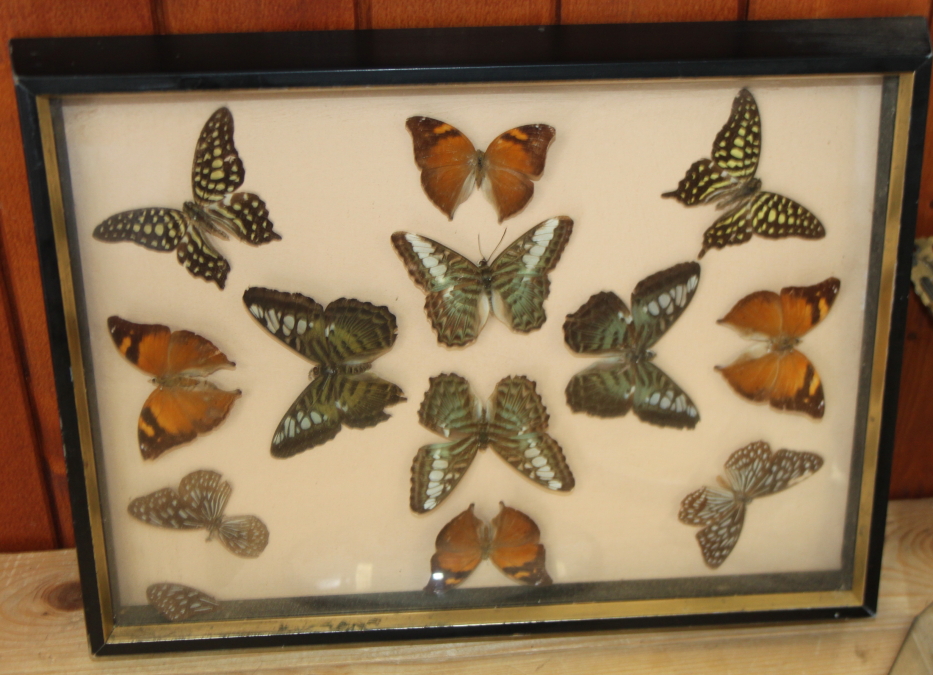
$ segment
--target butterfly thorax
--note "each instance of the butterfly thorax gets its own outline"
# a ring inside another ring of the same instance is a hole
[[[800,343],[800,339],[796,337],[788,335],[781,335],[771,340],[770,345],[770,351],[779,353],[783,355],[791,351]]]
[[[481,283],[485,294],[491,302],[493,290],[493,271],[487,260],[484,258],[477,265]]]
[[[481,187],[481,184],[484,178],[486,163],[486,159],[485,152],[481,150],[478,150],[473,161],[469,163],[474,167],[474,179],[477,188]]]
[[[152,378],[149,382],[154,386],[160,388],[178,388],[180,389],[194,387],[201,381],[197,379],[183,374],[173,374],[165,376]]]
[[[361,363],[357,364],[334,364],[336,365],[323,364],[313,367],[309,374],[309,379],[313,379],[323,376],[346,375],[355,375],[367,371],[372,367],[372,363]]]
[[[738,181],[736,186],[723,193],[717,206],[717,209],[724,209],[735,204],[743,204],[760,192],[761,188],[761,181],[756,177],[752,177],[745,180]]]
[[[228,234],[224,230],[219,224],[219,220],[200,205],[195,202],[187,201],[184,205],[184,212],[191,220],[202,226],[205,230],[218,237],[225,240],[229,238]]]

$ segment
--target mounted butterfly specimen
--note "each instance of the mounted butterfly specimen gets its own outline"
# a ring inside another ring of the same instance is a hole
[[[505,132],[490,143],[485,152],[477,150],[467,137],[451,125],[429,117],[411,117],[405,123],[412,136],[415,160],[421,172],[421,183],[429,199],[452,221],[457,208],[471,193],[474,186],[481,189],[495,208],[500,222],[519,213],[531,199],[534,191],[533,181],[537,181],[544,172],[547,151],[556,133],[553,127],[543,124],[524,125]]]
[[[221,478],[221,474],[208,470],[200,470],[188,474],[181,480],[178,490],[166,488],[132,500],[128,507],[129,514],[142,522],[156,526],[174,529],[208,529],[208,542],[216,535],[223,546],[232,553],[241,557],[254,558],[259,556],[267,546],[269,537],[268,529],[260,519],[252,515],[227,517],[224,513],[233,487]]]
[[[431,578],[424,590],[439,595],[463,582],[484,559],[490,559],[496,567],[512,580],[532,586],[548,586],[553,582],[545,568],[545,548],[540,542],[540,529],[529,516],[500,502],[500,512],[491,522],[491,528],[474,515],[472,504],[442,528],[436,539],[436,551],[431,560]]]
[[[234,145],[232,114],[225,106],[213,113],[203,127],[196,146],[192,171],[193,201],[184,202],[183,210],[159,207],[136,209],[119,213],[105,220],[94,229],[93,236],[99,240],[109,242],[129,241],[153,250],[163,252],[175,251],[179,262],[191,274],[224,288],[230,264],[211,244],[206,235],[211,234],[227,240],[229,233],[243,241],[256,246],[282,238],[273,229],[265,203],[255,194],[235,191],[244,183],[245,170]]]
[[[422,425],[450,440],[421,447],[416,455],[412,466],[410,508],[417,513],[424,513],[437,507],[455,487],[472,462],[477,452],[491,446],[503,459],[529,479],[546,488],[557,491],[570,491],[575,483],[560,446],[546,431],[549,417],[534,382],[523,376],[504,378],[498,382],[492,395],[485,406],[473,392],[467,380],[456,374],[442,374],[431,378],[429,388],[419,410],[419,419]]]
[[[276,429],[271,446],[272,455],[279,458],[289,457],[333,439],[344,425],[359,429],[371,427],[390,418],[383,408],[406,400],[400,387],[368,372],[372,361],[391,349],[396,339],[397,327],[395,316],[385,307],[353,299],[341,298],[330,303],[326,309],[311,299],[301,294],[254,287],[244,291],[243,300],[250,313],[267,331],[303,357],[317,364],[310,372],[311,382],[290,407]]]
[[[694,428],[700,418],[696,406],[687,394],[666,374],[651,362],[654,354],[650,349],[685,311],[697,289],[700,276],[700,264],[688,261],[653,274],[639,282],[632,293],[632,310],[613,292],[602,292],[594,295],[573,314],[568,315],[563,327],[566,344],[578,354],[609,356],[573,376],[565,390],[567,402],[573,411],[605,418],[624,416],[631,408],[642,421],[663,427]]]
[[[702,247],[698,257],[702,258],[707,250],[745,243],[754,235],[775,239],[794,236],[809,239],[819,239],[825,237],[825,230],[821,222],[808,210],[798,203],[781,195],[761,190],[761,181],[755,176],[761,147],[761,119],[756,101],[748,89],[742,89],[734,100],[730,118],[715,138],[711,153],[712,158],[697,160],[687,171],[675,190],[661,195],[674,198],[686,206],[716,202],[718,209],[726,209],[726,213],[715,221],[705,232]]]
[[[474,341],[485,324],[490,310],[515,332],[526,333],[539,329],[546,320],[544,302],[549,294],[549,274],[557,264],[572,232],[573,220],[567,217],[555,217],[536,225],[510,245],[490,264],[484,259],[477,265],[458,253],[426,237],[404,232],[395,232],[391,238],[394,248],[403,261],[416,285],[426,293],[425,311],[438,337],[438,342],[451,347],[466,346]]]
[[[152,459],[213,429],[224,421],[234,403],[241,394],[241,390],[225,391],[203,378],[222,368],[231,368],[235,366],[212,342],[188,330],[172,331],[166,326],[157,324],[137,324],[112,315],[108,320],[109,331],[118,350],[132,363],[154,377],[155,389],[145,401],[138,420],[138,443],[143,459]]]
[[[769,291],[755,292],[740,300],[726,316],[717,322],[733,327],[746,337],[759,341],[758,348],[742,355],[732,365],[716,367],[736,392],[747,399],[758,402],[768,401],[774,409],[802,412],[814,418],[822,418],[825,410],[825,400],[820,378],[810,360],[796,349],[802,337],[828,315],[840,288],[839,278],[831,277],[813,286],[783,288],[779,294]]]
[[[824,463],[822,457],[812,452],[801,452],[783,449],[773,453],[766,442],[758,440],[732,453],[725,465],[725,477],[717,477],[718,486],[701,488],[683,499],[679,513],[679,520],[685,524],[704,527],[696,535],[705,563],[712,568],[718,568],[734,549],[742,530],[748,505],[755,499],[783,491],[818,471]]]
[[[149,603],[166,619],[171,622],[183,621],[199,615],[214,612],[220,607],[220,603],[212,596],[191,587],[175,583],[157,583],[147,587],[146,593]]]

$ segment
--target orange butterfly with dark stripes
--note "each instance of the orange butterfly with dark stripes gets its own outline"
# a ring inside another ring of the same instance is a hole
[[[745,336],[764,341],[766,348],[765,354],[746,353],[729,366],[716,366],[736,392],[753,401],[769,401],[772,408],[802,412],[814,418],[823,418],[825,405],[823,389],[820,378],[810,360],[796,349],[802,337],[828,315],[840,288],[839,278],[831,277],[813,286],[783,288],[779,294],[769,291],[757,291],[740,300],[719,323],[730,325]]]
[[[545,548],[540,542],[540,529],[529,516],[500,502],[500,513],[491,521],[492,529],[473,514],[473,504],[443,527],[436,540],[436,551],[431,560],[431,578],[424,591],[441,594],[464,581],[483,559],[489,558],[504,574],[515,581],[534,586],[550,585],[552,581],[545,568]]]
[[[241,390],[225,391],[202,378],[221,368],[231,368],[235,366],[212,342],[190,331],[171,331],[167,326],[156,324],[137,324],[112,315],[108,320],[110,334],[119,351],[132,363],[155,377],[152,381],[156,387],[144,404],[138,420],[138,435],[139,447],[144,459],[154,459],[167,451],[217,427],[227,416],[234,402],[241,394]]]
[[[505,132],[491,142],[485,152],[477,150],[464,134],[449,124],[432,118],[416,116],[408,119],[406,125],[412,136],[415,160],[421,171],[421,183],[429,199],[452,220],[457,207],[468,198],[475,186],[481,189],[497,211],[499,222],[515,215],[525,207],[534,193],[533,181],[539,180],[544,171],[547,151],[556,133],[553,127],[543,124],[524,125]]]

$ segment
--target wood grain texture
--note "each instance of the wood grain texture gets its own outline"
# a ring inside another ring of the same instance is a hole
[[[10,325],[18,331],[26,361],[22,365],[26,388],[25,396],[36,419],[37,445],[32,447],[17,447],[12,444],[0,444],[0,465],[6,471],[17,464],[16,454],[38,453],[45,465],[56,517],[48,522],[59,522],[58,532],[52,532],[50,541],[72,546],[73,540],[57,407],[27,182],[7,42],[12,37],[135,34],[152,32],[150,0],[84,0],[80,2],[63,2],[59,0],[3,0],[0,4],[0,63],[0,144],[3,160],[0,164],[0,209],[4,217],[0,229],[1,264],[6,268],[13,317],[0,330],[7,330]],[[0,387],[5,389],[14,383],[0,379]]]
[[[887,673],[914,617],[933,600],[933,500],[915,500],[890,503],[878,615],[875,619],[788,625],[620,632],[516,639],[470,639],[460,641],[318,649],[301,649],[143,657],[139,659],[88,659],[81,611],[67,611],[67,603],[53,602],[78,577],[74,551],[66,550],[0,556],[0,662],[6,675],[80,675],[93,673],[200,674],[328,673],[344,675],[485,675],[489,673],[533,673],[537,675],[605,675],[616,673],[682,675],[744,675],[751,673],[807,675],[881,675]]]
[[[353,0],[280,0],[270,1],[242,0],[227,0],[221,3],[214,0],[152,0],[159,8],[157,32],[169,33],[273,32],[280,31],[351,29],[355,28]]]
[[[371,28],[457,27],[462,26],[531,25],[554,24],[557,20],[556,0],[515,0],[505,3],[494,0],[462,0],[455,2],[436,0],[364,0],[369,4]]]
[[[657,0],[653,2],[645,2],[641,0],[561,0],[560,9],[560,23],[565,24],[662,22],[738,20],[744,19],[745,7],[745,0]]]
[[[802,19],[811,18],[843,18],[929,15],[930,0],[748,0],[748,20]]]

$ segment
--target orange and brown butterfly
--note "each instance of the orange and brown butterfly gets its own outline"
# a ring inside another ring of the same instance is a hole
[[[757,291],[740,300],[719,323],[731,326],[745,336],[763,342],[758,352],[746,353],[729,366],[716,366],[737,393],[750,400],[760,402],[767,401],[776,409],[802,412],[814,418],[823,418],[825,405],[822,383],[814,367],[807,357],[796,349],[802,337],[827,316],[840,289],[840,279],[831,277],[813,286],[783,288],[779,294],[769,291]]]
[[[675,190],[661,194],[665,198],[670,197],[689,207],[699,204],[716,203],[718,209],[727,211],[705,231],[698,258],[702,258],[707,250],[745,243],[755,235],[773,239],[791,237],[817,239],[825,237],[825,228],[816,216],[800,204],[782,195],[761,190],[761,180],[755,176],[761,149],[761,118],[755,97],[745,88],[734,98],[730,118],[715,137],[710,159],[700,159],[692,164]]]
[[[171,622],[182,621],[203,614],[214,612],[220,607],[220,603],[212,596],[192,587],[175,583],[156,583],[147,587],[146,593],[149,603],[166,619]]]
[[[500,502],[500,512],[491,522],[491,528],[474,515],[472,504],[442,528],[436,539],[436,551],[431,560],[431,578],[424,591],[441,594],[463,582],[484,559],[488,558],[511,580],[533,586],[551,585],[552,581],[545,568],[545,548],[540,542],[540,531],[536,524],[529,516]]]
[[[241,390],[227,391],[219,388],[203,378],[221,368],[231,368],[235,366],[212,342],[188,330],[172,331],[167,326],[156,324],[137,324],[113,315],[108,320],[109,331],[118,350],[133,364],[153,376],[152,383],[157,386],[144,403],[138,422],[138,440],[143,459],[155,459],[167,451],[217,427],[227,416],[233,404],[241,394]]]
[[[534,182],[543,174],[548,148],[555,136],[555,128],[545,124],[530,124],[508,130],[492,141],[484,152],[476,149],[470,140],[461,132],[449,124],[432,118],[418,116],[407,119],[406,125],[412,136],[415,160],[421,171],[421,183],[429,199],[452,220],[457,207],[468,198],[475,186],[481,189],[497,211],[499,222],[515,215],[525,207],[534,193]]]

